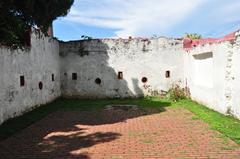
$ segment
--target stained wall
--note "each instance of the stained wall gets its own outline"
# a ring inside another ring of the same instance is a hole
[[[60,84],[60,76],[59,53],[59,46],[58,41],[53,39],[50,37],[46,37],[37,31],[33,31],[31,38],[31,47],[23,50],[19,49],[16,50],[1,46],[0,51],[0,118],[0,123],[10,118],[21,115],[21,114],[30,110],[40,105],[45,104],[52,101],[61,95]]]
[[[240,62],[239,41],[239,32],[234,33],[234,37],[226,40],[223,38],[213,43],[207,43],[195,46],[189,50],[185,50],[184,59],[184,80],[188,87],[190,91],[192,99],[209,107],[223,114],[230,115],[240,118],[240,99],[239,101],[240,93],[240,67],[239,60]]]
[[[183,80],[183,54],[184,56],[182,40],[163,38],[156,39],[114,39],[96,40],[76,41],[60,43],[60,49],[62,92],[63,96],[83,98],[119,98],[138,97],[150,95],[156,95],[168,90],[172,84]],[[77,80],[72,80],[73,73],[77,73]],[[101,81],[99,84],[97,79]]]

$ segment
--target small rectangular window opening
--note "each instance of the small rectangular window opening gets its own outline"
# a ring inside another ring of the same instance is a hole
[[[72,73],[72,80],[77,80],[77,73]]]
[[[166,71],[165,76],[166,78],[170,78],[170,71]]]
[[[22,88],[25,84],[25,80],[24,76],[20,76],[20,85]]]
[[[55,78],[53,73],[52,76],[52,81],[55,81]]]
[[[118,72],[118,79],[123,79],[123,72]]]

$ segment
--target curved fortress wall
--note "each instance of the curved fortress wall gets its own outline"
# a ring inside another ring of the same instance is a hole
[[[158,39],[117,39],[95,40],[77,41],[60,43],[61,75],[62,95],[66,97],[91,98],[120,98],[139,97],[149,95],[157,95],[169,89],[173,83],[177,83],[183,80],[183,47],[182,40],[169,39],[165,38],[160,38]]]
[[[12,50],[6,47],[2,46],[0,49],[0,124],[7,119],[20,115],[24,112],[28,111],[39,105],[45,104],[53,100],[61,95],[60,86],[59,47],[58,41],[52,39],[52,38],[43,36],[40,32],[34,31],[31,36],[31,47],[26,50]]]

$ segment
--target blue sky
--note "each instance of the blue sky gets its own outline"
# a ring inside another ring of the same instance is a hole
[[[107,38],[111,37],[113,38],[120,37],[125,38],[130,36],[135,37],[152,37],[152,35],[174,37],[182,37],[186,33],[198,33],[205,37],[217,37],[222,36],[230,32],[240,29],[240,0],[76,0],[69,13],[66,17],[61,17],[54,21],[53,25],[54,27],[54,35],[59,39],[64,41],[81,39],[82,34],[96,38]]]

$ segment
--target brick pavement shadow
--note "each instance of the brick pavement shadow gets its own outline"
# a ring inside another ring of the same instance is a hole
[[[129,108],[123,104],[123,106],[116,104],[112,104],[113,108],[109,109],[102,110],[98,111],[84,111],[78,119],[79,124],[84,125],[92,125],[90,126],[100,125],[113,124],[121,122],[125,122],[130,119],[138,118],[138,117],[150,115],[154,114],[158,114],[165,111],[166,109],[164,108],[170,106],[170,104],[166,102],[161,102],[161,104],[166,105],[161,107],[156,108],[152,108],[132,107],[133,108],[129,107]],[[160,102],[156,103],[159,104],[159,103]],[[155,102],[150,102],[153,103]]]
[[[107,131],[103,128],[103,130],[93,130],[97,127],[103,127],[113,124],[124,123],[131,119],[163,112],[165,110],[164,108],[158,109],[151,109],[145,110],[141,109],[133,110],[120,109],[116,108],[117,109],[103,110],[97,112],[95,111],[60,110],[56,112],[51,114],[40,122],[34,125],[41,135],[37,138],[42,139],[33,146],[37,145],[39,153],[41,152],[40,156],[51,156],[51,158],[61,157],[68,158],[90,158],[91,154],[87,153],[88,149],[97,145],[100,144],[108,143],[120,138],[122,134],[114,132]],[[28,131],[34,131],[33,129]]]
[[[123,135],[120,133],[114,132],[114,129],[103,129],[110,124],[123,124],[129,120],[140,117],[154,114],[163,112],[166,109],[162,106],[161,109],[156,109],[152,108],[148,109],[132,109],[128,110],[124,109],[117,109],[119,108],[108,110],[104,109],[99,111],[64,110],[59,110],[50,114],[38,122],[25,129],[20,133],[0,143],[0,154],[7,157],[6,158],[66,158],[78,158],[87,159],[91,157],[91,154],[88,154],[88,150],[99,145],[111,142],[120,138]],[[159,104],[159,102],[155,103],[152,100],[152,104]],[[164,105],[168,103],[166,103],[160,103]],[[102,127],[104,128],[97,128]]]
[[[109,132],[103,132],[87,133],[87,130],[81,129],[76,128],[75,131],[65,131],[53,132],[47,135],[41,143],[38,143],[38,147],[40,151],[40,156],[47,156],[51,158],[79,158],[88,159],[90,154],[88,154],[87,149],[88,149],[95,145],[110,142],[117,139],[121,136],[119,133]]]
[[[113,132],[99,131],[92,131],[88,128],[83,128],[77,120],[76,116],[73,115],[73,117],[65,119],[60,116],[65,112],[60,111],[60,112],[53,113],[31,126],[24,130],[20,133],[15,135],[0,143],[0,156],[2,156],[6,159],[12,159],[19,158],[30,159],[37,158],[46,159],[73,158],[86,159],[90,158],[88,152],[85,150],[96,145],[110,142],[119,138],[121,134]]]

